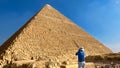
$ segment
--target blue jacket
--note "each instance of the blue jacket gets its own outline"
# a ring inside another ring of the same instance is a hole
[[[78,62],[82,62],[85,61],[85,52],[83,51],[79,51],[75,53],[77,54],[75,55],[78,55]]]

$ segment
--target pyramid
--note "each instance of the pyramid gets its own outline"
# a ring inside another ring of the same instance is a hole
[[[3,44],[0,48],[0,60],[9,61],[14,61],[27,60],[36,59],[48,61],[51,60],[62,62],[67,60],[72,61],[77,60],[77,56],[76,58],[75,53],[79,48],[80,47],[84,47],[86,52],[86,55],[95,55],[102,54],[111,53],[112,51],[97,40],[89,34],[75,24],[74,23],[59,12],[49,5],[46,5],[36,14],[25,24]]]

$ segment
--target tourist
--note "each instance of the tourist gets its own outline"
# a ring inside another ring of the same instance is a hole
[[[78,57],[78,68],[85,68],[85,55],[84,48],[81,47],[76,53],[76,54]]]

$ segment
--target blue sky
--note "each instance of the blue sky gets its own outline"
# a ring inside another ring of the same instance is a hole
[[[104,44],[108,47],[114,51],[112,52],[120,52],[120,41],[119,43],[120,37],[120,17],[120,0],[0,0],[0,46],[4,42],[14,33],[24,24],[37,12],[46,4],[49,4],[59,11],[74,22],[76,24],[82,28],[98,40]]]

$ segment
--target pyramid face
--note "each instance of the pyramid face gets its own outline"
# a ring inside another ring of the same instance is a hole
[[[63,61],[68,60],[68,59],[72,61],[78,59],[75,57],[75,53],[79,48],[80,47],[84,47],[87,55],[92,55],[109,53],[112,52],[109,48],[106,47],[101,43],[94,38],[79,27],[56,10],[50,6],[48,5],[46,5],[32,18],[22,27],[10,38],[0,47],[0,59],[3,60],[13,61],[22,60],[36,59],[47,60],[54,59],[52,60]]]

